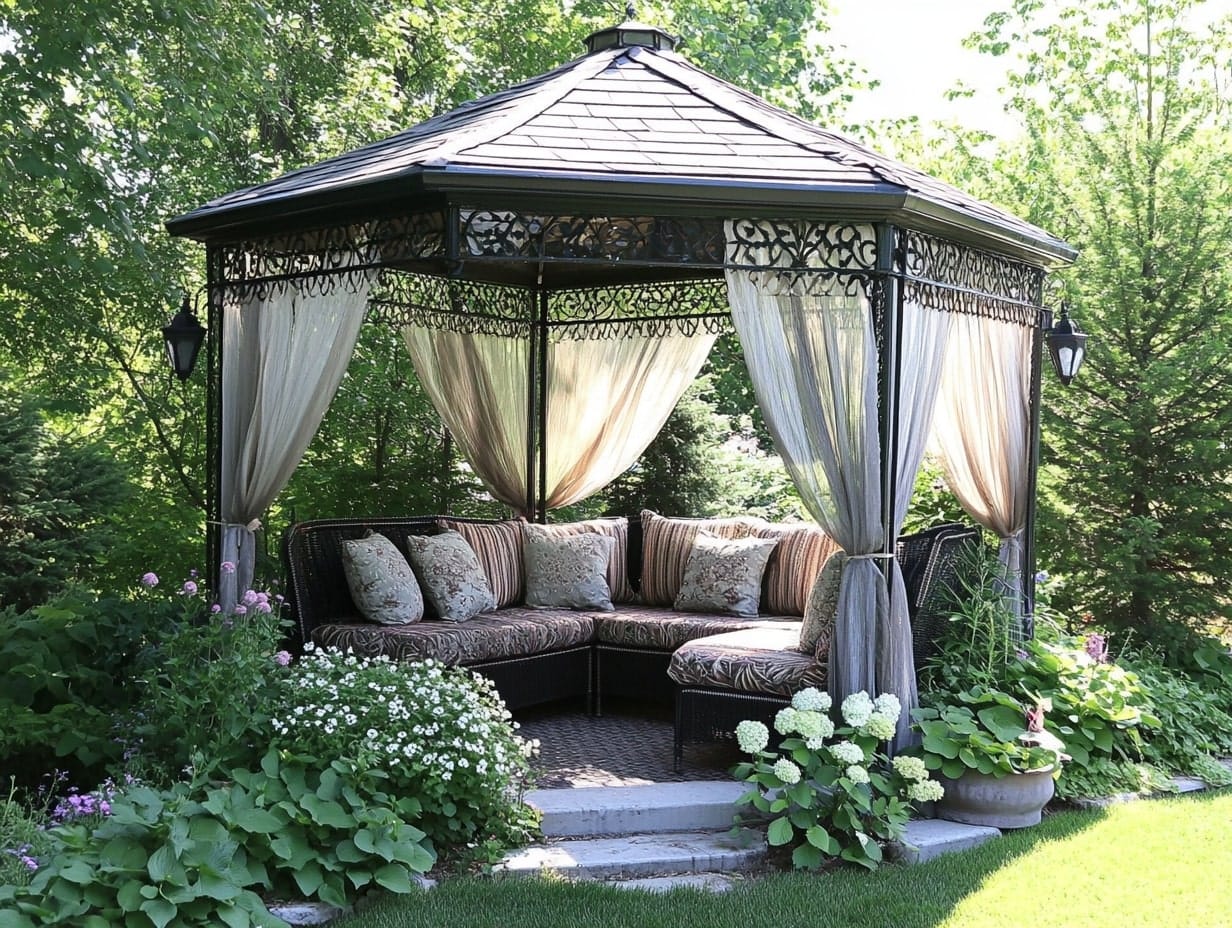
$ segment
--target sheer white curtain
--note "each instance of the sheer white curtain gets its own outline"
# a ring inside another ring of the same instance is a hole
[[[258,297],[224,302],[222,328],[222,466],[221,470],[222,562],[232,566],[219,576],[219,602],[228,610],[252,584],[255,561],[255,528],[261,515],[285,485],[311,441],[349,363],[363,318],[372,279],[371,274],[349,274],[340,279],[332,293],[308,296],[292,281],[262,299]]]
[[[474,472],[497,500],[520,512],[526,508],[527,426],[528,411],[529,343],[527,336],[500,336],[432,329],[417,325],[404,326],[402,334],[419,381]]]
[[[729,300],[757,397],[778,449],[810,513],[849,555],[842,572],[830,666],[830,690],[837,699],[859,690],[895,693],[905,707],[895,744],[902,745],[909,739],[909,709],[918,703],[905,589],[898,563],[891,561],[892,598],[877,561],[884,542],[882,526],[877,347],[870,308],[861,291],[837,276],[728,270]],[[950,319],[942,314],[908,303],[902,312],[900,366],[895,531],[902,524],[930,429]],[[749,248],[738,256],[730,253],[733,263],[771,263],[769,249]],[[863,226],[859,234],[871,242],[874,230]],[[819,254],[817,264],[824,267],[827,257]]]
[[[547,412],[547,509],[569,505],[597,492],[633,465],[661,429],[683,393],[695,379],[713,346],[716,335],[672,333],[660,336],[630,334],[617,338],[589,339],[564,339],[550,343]]]
[[[547,381],[547,509],[569,505],[597,492],[630,467],[658,433],[684,391],[696,377],[715,340],[715,335],[673,333],[661,336],[628,335],[618,338],[550,340],[546,365]],[[505,337],[434,330],[411,324],[402,329],[412,362],[422,385],[471,466],[495,498],[521,513],[526,507],[529,340],[525,337]]]
[[[1030,449],[1030,383],[1033,331],[1029,326],[959,313],[953,323],[934,428],[933,445],[939,456],[950,487],[965,510],[980,524],[1001,538],[1000,559],[1010,573],[1011,591],[1017,609],[1021,610],[1021,575],[1024,552],[1023,537],[1029,505],[1028,488]]]

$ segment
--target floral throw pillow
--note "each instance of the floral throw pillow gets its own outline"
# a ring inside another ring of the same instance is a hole
[[[831,642],[835,628],[842,566],[847,555],[840,550],[830,555],[817,579],[805,605],[798,650],[807,654],[815,655],[819,661],[828,661]]]
[[[454,622],[463,622],[481,613],[495,610],[495,600],[484,571],[474,550],[458,532],[445,531],[433,536],[408,536],[406,540],[408,557],[429,604],[441,619]]]
[[[742,616],[756,616],[759,609],[763,574],[771,554],[777,544],[777,539],[750,538],[730,539],[721,538],[704,531],[698,531],[686,564],[683,581],[673,607],[679,611],[719,612]]]
[[[596,533],[565,535],[553,532],[549,527],[523,523],[526,582],[526,605],[530,607],[558,607],[614,611],[607,575],[609,564],[616,541],[614,536]]]
[[[370,532],[365,538],[343,541],[342,562],[351,597],[361,614],[371,622],[386,625],[397,625],[418,622],[424,615],[424,601],[419,585],[407,560],[392,541],[383,535]]]

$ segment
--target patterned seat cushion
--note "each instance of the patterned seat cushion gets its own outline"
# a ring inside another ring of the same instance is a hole
[[[723,614],[676,612],[660,607],[622,605],[616,613],[594,613],[596,640],[603,644],[671,651],[692,640],[735,630],[772,626],[792,629],[793,643],[798,641],[800,621],[789,617],[740,617]]]
[[[678,684],[774,695],[790,698],[797,691],[808,686],[825,687],[827,680],[826,666],[797,650],[800,626],[776,622],[757,627],[715,635],[684,644],[672,654],[667,675]]]
[[[317,645],[353,650],[361,656],[386,655],[395,660],[434,658],[450,665],[466,665],[484,661],[528,656],[588,644],[594,636],[594,620],[591,614],[566,610],[512,608],[477,616],[464,623],[431,620],[403,626],[380,626],[365,624],[327,624],[315,628],[311,636]]]

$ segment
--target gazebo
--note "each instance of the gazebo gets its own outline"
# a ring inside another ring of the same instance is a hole
[[[1075,250],[1039,228],[836,134],[821,129],[689,64],[662,29],[629,21],[588,36],[584,55],[566,65],[349,153],[221,197],[167,223],[169,232],[205,243],[208,263],[208,514],[212,571],[228,560],[240,570],[218,577],[224,601],[251,580],[254,524],[285,484],[322,420],[365,321],[400,328],[420,380],[476,472],[495,497],[532,520],[597,491],[635,462],[700,368],[717,334],[735,326],[767,425],[810,513],[846,552],[829,686],[837,697],[860,689],[892,692],[914,705],[915,687],[903,582],[893,552],[928,441],[943,457],[953,490],[973,518],[1002,539],[1002,557],[1021,579],[1023,600],[1029,607],[1043,330],[1052,322],[1041,301],[1046,272],[1075,258]]]

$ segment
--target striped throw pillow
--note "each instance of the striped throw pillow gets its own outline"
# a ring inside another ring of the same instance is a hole
[[[758,537],[778,539],[778,544],[771,557],[764,576],[761,607],[764,614],[802,616],[815,582],[830,555],[839,549],[838,544],[819,527],[812,523],[780,523],[762,526],[757,533]]]
[[[539,526],[539,531],[545,535],[561,537],[586,533],[595,533],[609,536],[615,539],[607,569],[607,579],[613,603],[630,603],[636,601],[636,594],[630,584],[628,577],[628,520],[623,517],[613,518],[602,518],[566,523]]]
[[[465,522],[441,518],[436,520],[439,529],[454,531],[461,535],[475,552],[488,580],[498,609],[521,603],[524,594],[523,537],[520,522],[514,520],[492,523]]]
[[[698,531],[703,529],[716,536],[727,539],[755,537],[759,527],[766,525],[762,520],[746,517],[738,517],[717,519],[684,519],[663,517],[647,509],[641,512],[643,532],[641,592],[643,604],[672,607],[680,591],[687,563]]]

